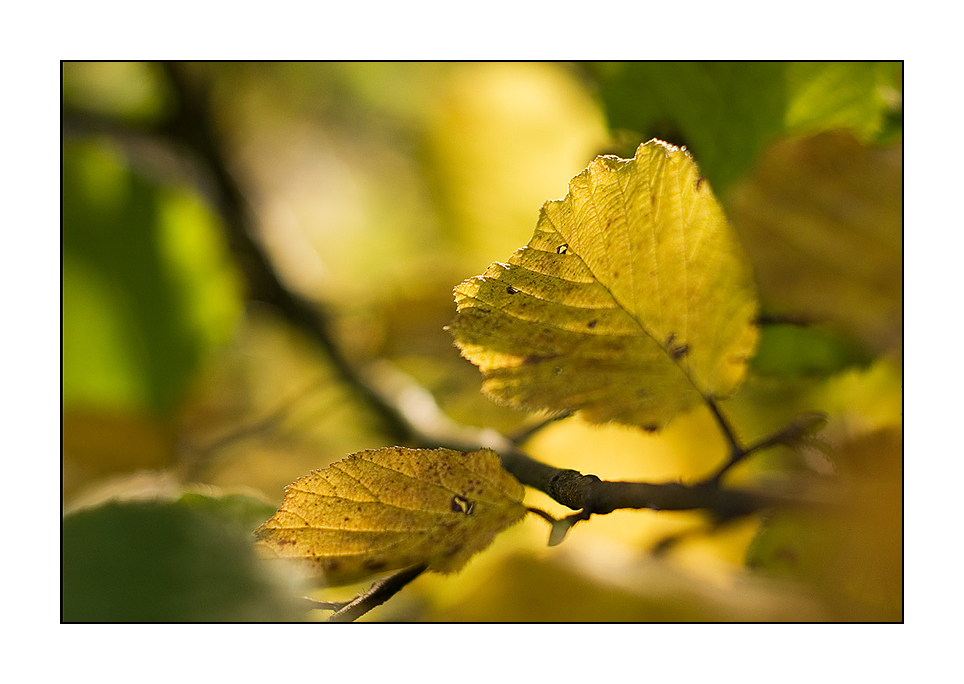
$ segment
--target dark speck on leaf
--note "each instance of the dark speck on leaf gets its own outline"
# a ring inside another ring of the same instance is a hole
[[[566,253],[568,249],[568,244],[564,244],[557,247],[557,254],[566,254]]]
[[[591,329],[596,327],[597,323],[597,321],[595,320],[593,320],[587,323],[587,327]]]
[[[507,286],[506,290],[508,294],[512,295],[518,293],[519,291],[518,289],[512,286]]]
[[[454,495],[451,501],[451,511],[458,513],[462,513],[466,516],[473,515],[475,503],[458,495]]]
[[[678,346],[671,349],[671,354],[674,360],[678,360],[688,353],[689,349],[689,344],[684,344]]]

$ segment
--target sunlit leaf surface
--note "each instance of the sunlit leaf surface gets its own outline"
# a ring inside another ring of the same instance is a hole
[[[601,156],[571,181],[566,198],[544,204],[532,240],[510,257],[508,264],[493,263],[484,274],[465,281],[456,288],[457,315],[450,328],[463,355],[479,367],[485,378],[483,389],[497,400],[523,409],[579,410],[593,422],[615,421],[656,430],[681,411],[701,401],[702,396],[724,396],[734,391],[743,377],[758,335],[754,323],[756,302],[748,268],[717,201],[692,159],[685,151],[655,140],[640,146],[633,160]]]
[[[466,453],[443,449],[429,450],[390,447],[362,451],[288,485],[285,500],[279,512],[258,529],[259,546],[267,557],[299,559],[311,574],[321,576],[329,586],[352,582],[371,574],[423,564],[438,572],[457,572],[471,556],[487,547],[497,533],[521,519],[527,511],[522,504],[523,487],[503,469],[496,453],[488,450]]]

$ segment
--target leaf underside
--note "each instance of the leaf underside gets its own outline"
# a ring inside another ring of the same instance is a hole
[[[525,514],[523,486],[502,468],[498,455],[488,449],[467,453],[444,449],[431,450],[390,447],[359,452],[288,485],[282,508],[256,531],[259,549],[265,557],[301,560],[304,571],[331,586],[350,583],[377,573],[423,564],[437,572],[456,572],[475,554],[488,546],[497,533],[519,521]]]
[[[754,323],[757,307],[749,267],[712,191],[687,152],[653,139],[640,147],[631,161],[603,155],[570,181],[567,197],[543,204],[533,238],[505,263],[493,263],[484,274],[464,281],[454,290],[458,313],[449,328],[462,355],[478,366],[484,377],[483,390],[498,401],[520,409],[557,411],[578,410],[592,423],[613,421],[654,430],[663,426],[675,415],[707,398],[730,395],[741,382],[758,336]]]

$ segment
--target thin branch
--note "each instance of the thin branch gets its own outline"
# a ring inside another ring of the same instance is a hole
[[[248,437],[269,433],[277,428],[291,413],[295,406],[310,393],[324,386],[324,380],[316,380],[294,394],[265,414],[249,423],[237,427],[205,444],[185,449],[186,454],[183,460],[185,479],[191,480],[199,476],[215,459],[217,452]]]
[[[814,325],[819,322],[802,314],[772,314],[761,314],[756,320],[756,324],[761,326],[768,325],[791,325],[801,327],[806,327]]]
[[[550,425],[573,415],[573,411],[566,411],[547,417],[540,417],[533,420],[522,425],[510,433],[506,435],[510,442],[516,445],[522,444],[539,432]]]
[[[820,412],[808,412],[802,414],[773,434],[732,455],[719,471],[705,481],[708,483],[718,483],[729,470],[748,456],[758,451],[778,445],[795,446],[802,440],[814,434],[824,427],[827,421],[826,415]]]
[[[279,279],[267,254],[258,240],[255,214],[245,194],[237,182],[221,149],[207,90],[191,78],[182,64],[165,62],[164,67],[180,106],[177,113],[162,131],[175,141],[193,151],[210,172],[230,245],[246,277],[251,297],[274,306],[292,323],[310,335],[323,349],[330,361],[337,376],[380,418],[385,430],[392,438],[404,441],[411,436],[408,423],[380,393],[378,389],[369,385],[335,341],[328,318],[320,306],[309,303],[286,288]]]
[[[326,622],[351,622],[388,600],[420,575],[428,568],[424,565],[417,565],[391,575],[374,583],[368,591],[358,596],[335,612],[328,618]]]
[[[335,602],[318,600],[310,597],[303,597],[302,599],[307,610],[328,610],[337,611],[347,606],[351,602]]]
[[[710,397],[704,397],[705,403],[707,404],[714,416],[730,447],[731,459],[737,459],[742,457],[744,451],[728,421],[723,415],[715,400]]]
[[[717,476],[696,484],[668,483],[619,482],[604,481],[594,475],[555,467],[533,458],[498,432],[457,423],[442,412],[432,394],[389,364],[380,364],[373,368],[375,382],[386,390],[385,395],[398,403],[397,410],[409,421],[416,444],[427,448],[442,447],[465,451],[489,448],[499,453],[503,467],[524,485],[543,492],[559,503],[579,513],[570,518],[567,528],[593,514],[605,514],[617,509],[688,510],[704,509],[721,519],[742,515],[774,507],[812,504],[825,498],[812,492],[787,490],[767,491],[740,489],[720,489]],[[814,430],[820,414],[804,414],[772,437],[754,444],[746,453],[752,453],[777,443],[784,443],[794,435]],[[720,476],[729,466],[716,474]]]

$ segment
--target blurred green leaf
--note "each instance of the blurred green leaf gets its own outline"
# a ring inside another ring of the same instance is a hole
[[[67,622],[153,622],[282,621],[303,619],[293,589],[281,576],[273,576],[253,551],[253,539],[249,526],[226,522],[224,507],[195,499],[176,503],[113,503],[97,508],[82,510],[64,518],[62,532],[62,621]],[[237,506],[237,500],[224,503],[228,508]]]
[[[895,113],[900,107],[901,67],[900,63],[849,62],[635,62],[598,64],[593,67],[600,83],[600,94],[612,128],[632,131],[644,140],[655,136],[686,147],[700,160],[701,169],[722,196],[747,171],[765,145],[779,134],[811,132],[832,128],[850,128],[866,143],[885,135],[892,136]]]
[[[219,496],[214,496],[193,492],[185,492],[178,500],[179,504],[200,512],[210,514],[246,530],[253,530],[275,514],[277,507],[256,497],[243,494],[227,494]]]
[[[752,368],[757,374],[775,376],[813,376],[826,377],[854,365],[866,365],[873,359],[869,354],[853,342],[831,331],[817,327],[777,324],[760,326],[760,340],[756,354],[752,361]]]
[[[787,101],[782,123],[784,131],[796,133],[808,133],[837,128],[849,129],[860,141],[867,143],[879,142],[879,137],[884,133],[901,104],[901,86],[902,66],[896,62],[883,63],[873,62],[793,62],[783,64],[785,89]]]
[[[179,397],[205,350],[226,340],[240,310],[239,285],[220,236],[217,221],[196,196],[181,189],[160,185],[133,172],[112,148],[94,143],[66,142],[63,150],[63,399],[65,405],[74,404],[143,408],[160,413],[170,408]]]

